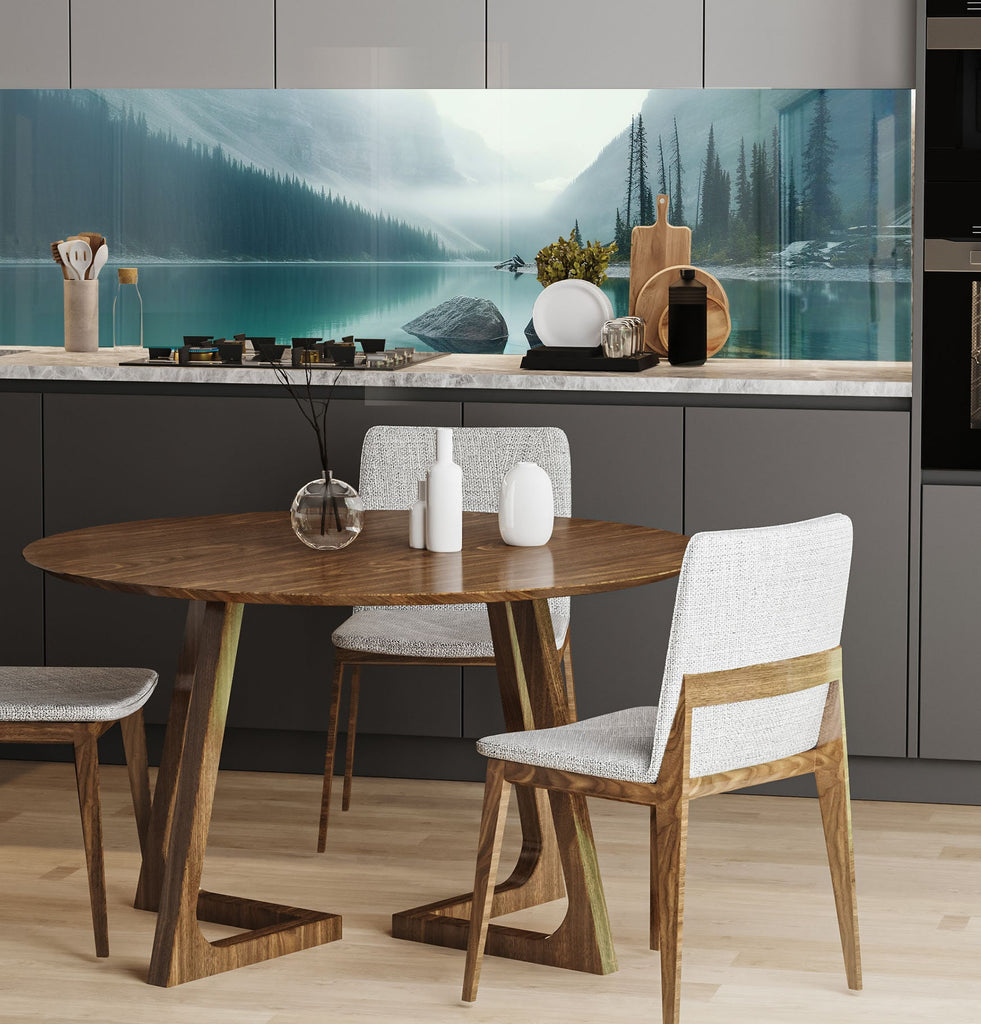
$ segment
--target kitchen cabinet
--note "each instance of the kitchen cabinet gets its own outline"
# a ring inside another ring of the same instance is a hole
[[[0,0],[0,88],[66,88],[70,86],[69,31],[69,4],[64,0]]]
[[[319,473],[315,439],[289,397],[203,397],[57,394],[44,397],[46,532],[53,533],[98,523],[167,516],[287,508],[298,487]],[[245,610],[228,725],[271,730],[325,730],[333,659],[329,634],[347,613],[346,609],[250,606]],[[108,592],[49,578],[45,611],[49,664],[145,665],[160,671],[162,683],[146,708],[149,723],[165,722],[186,607],[185,602]],[[406,668],[373,678],[365,668],[360,730],[431,736],[460,736],[461,670]],[[373,422],[457,425],[461,416],[459,403],[394,402],[370,403],[333,398],[327,418],[332,465],[338,477],[357,483],[363,434]]]
[[[496,403],[465,403],[464,424],[468,426],[558,426],[569,438],[573,474],[572,485],[573,515],[583,518],[602,518],[680,531],[682,520],[682,493],[683,409],[677,408],[583,405]],[[572,598],[572,652],[579,716],[584,717],[657,702],[676,586],[674,580],[636,589]],[[464,669],[464,736],[475,737],[504,730],[494,670],[485,668]]]
[[[690,408],[685,412],[685,532],[771,525],[838,512],[851,516],[854,528],[854,548],[842,640],[849,753],[901,757],[906,755],[908,538],[909,518],[909,413],[898,411]]]
[[[492,88],[648,88],[697,87],[702,86],[702,6],[696,3],[681,4],[668,0],[616,0],[603,4],[588,0],[487,0],[487,85]]]
[[[920,757],[981,761],[981,686],[979,682],[978,624],[981,620],[981,545],[977,544],[981,521],[981,487],[927,485],[922,490],[920,693]]]
[[[343,0],[278,0],[276,11],[277,86],[281,88],[478,88],[484,87],[485,15],[484,0],[358,0],[357,4]]]
[[[42,498],[41,396],[34,394],[5,394],[0,397],[0,436],[5,440],[0,449],[0,477],[4,496],[0,504],[0,665],[42,664],[44,657],[42,625],[44,600],[42,574],[25,562],[21,554],[23,546],[43,535]]]
[[[820,4],[809,0],[705,0],[705,87],[854,88],[914,89],[915,71],[915,0],[824,0]]]
[[[72,0],[71,15],[72,86],[83,88],[271,88],[275,85],[274,24],[275,0],[171,0],[163,4],[152,0],[129,0],[124,5],[112,0]]]

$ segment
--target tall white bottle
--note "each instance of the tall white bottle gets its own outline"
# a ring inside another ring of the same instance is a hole
[[[437,461],[430,469],[427,477],[426,546],[432,552],[453,552],[462,550],[462,469],[453,462],[453,438],[451,428],[437,428]]]

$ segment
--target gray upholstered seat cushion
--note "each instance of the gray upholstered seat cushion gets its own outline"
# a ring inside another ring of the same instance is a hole
[[[560,727],[500,734],[483,738],[477,744],[478,751],[484,756],[604,778],[641,782],[648,782],[657,715],[657,706],[633,708],[595,717]]]
[[[443,606],[378,606],[357,608],[332,634],[332,641],[337,648],[400,657],[436,657],[450,659],[490,658],[494,655],[486,606],[481,603]],[[550,605],[557,648],[563,643],[570,621],[570,598],[558,598],[550,601]]]
[[[141,708],[152,694],[158,679],[156,671],[140,668],[0,666],[0,722],[63,722],[112,721],[126,717]]]

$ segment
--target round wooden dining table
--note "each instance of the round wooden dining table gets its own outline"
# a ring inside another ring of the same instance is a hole
[[[509,547],[500,538],[496,514],[464,513],[463,551],[442,554],[407,547],[408,512],[368,511],[363,532],[353,545],[335,552],[317,552],[299,543],[284,512],[233,514],[140,521],[92,527],[42,538],[24,549],[26,561],[61,579],[110,590],[185,599],[189,604],[135,905],[159,913],[148,975],[150,984],[171,986],[339,939],[341,916],[199,890],[244,604],[327,606],[486,603],[488,611],[507,730],[550,727],[568,722],[572,714],[562,680],[547,598],[632,588],[677,576],[688,539],[682,535],[643,526],[559,517],[548,545],[532,548]],[[517,789],[523,843],[512,875],[495,889],[492,917],[568,896],[568,911],[559,928],[549,934],[491,925],[487,953],[597,973],[614,971],[616,964],[585,798],[573,795]],[[471,893],[393,915],[393,936],[466,949]],[[243,929],[231,937],[208,942],[198,926],[200,919]]]

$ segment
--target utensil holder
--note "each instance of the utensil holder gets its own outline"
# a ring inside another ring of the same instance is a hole
[[[99,311],[98,307],[99,285],[98,280],[64,280],[64,327],[65,347],[68,352],[96,352],[99,346]]]

